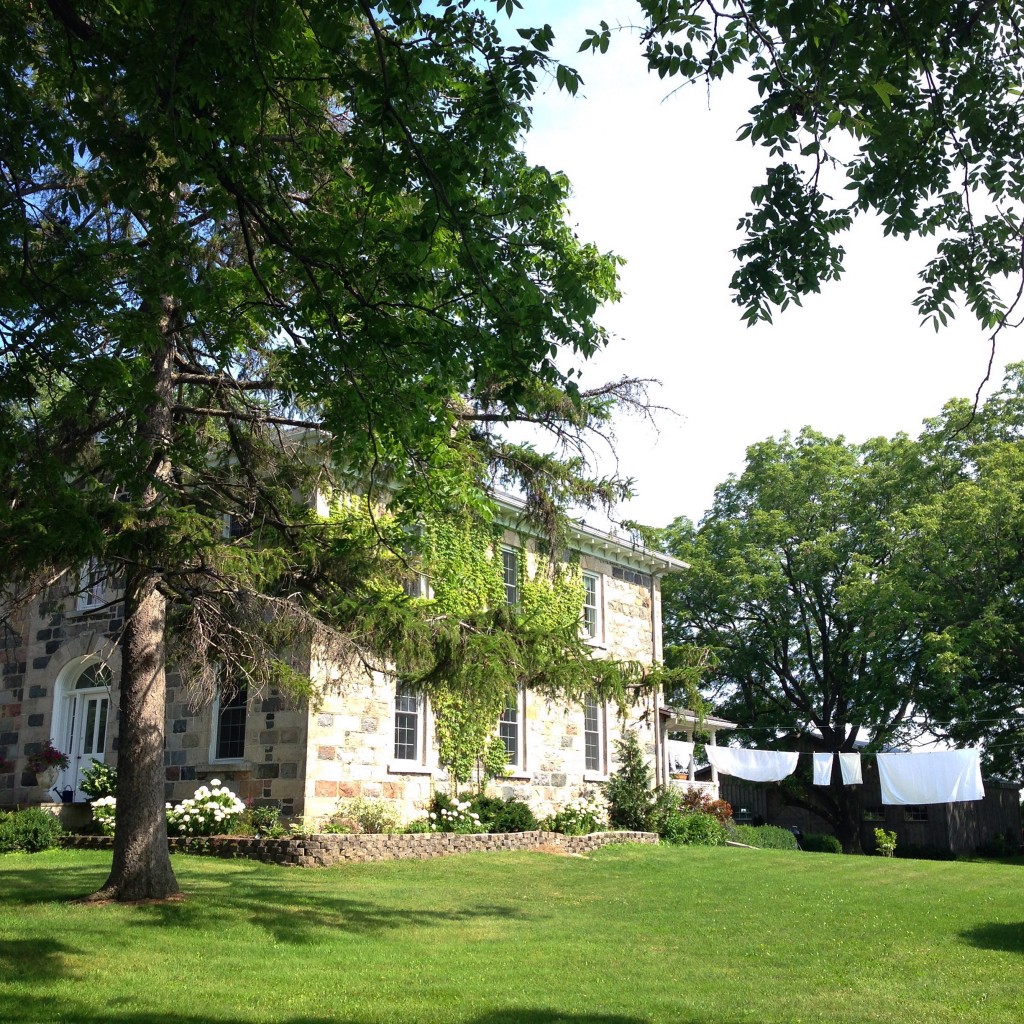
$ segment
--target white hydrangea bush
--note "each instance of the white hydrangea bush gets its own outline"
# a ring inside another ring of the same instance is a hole
[[[606,801],[598,793],[585,791],[580,796],[566,804],[562,809],[541,823],[542,829],[570,835],[583,835],[605,830],[608,826],[608,811]]]
[[[91,801],[93,819],[98,825],[102,834],[110,836],[114,835],[116,804],[116,798],[112,796],[107,796]]]
[[[222,785],[219,779],[212,779],[209,786],[200,786],[192,798],[186,799],[176,805],[167,804],[168,834],[183,836],[207,836],[228,834],[232,832],[247,807],[228,787]]]
[[[172,836],[207,836],[229,834],[234,830],[246,808],[244,803],[218,779],[212,779],[209,787],[204,785],[197,789],[193,797],[185,800],[176,805],[166,804],[168,834]],[[116,797],[109,796],[91,801],[93,818],[104,835],[115,835]]]
[[[428,815],[430,831],[465,834],[473,834],[486,832],[486,828],[481,824],[479,814],[471,811],[471,805],[469,801],[457,801],[452,809],[442,808],[435,812],[431,811]]]

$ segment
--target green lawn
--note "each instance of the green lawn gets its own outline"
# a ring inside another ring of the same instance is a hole
[[[618,847],[605,849],[586,859],[530,854],[482,855],[307,871],[178,855],[175,869],[190,898],[182,903],[131,907],[71,905],[66,899],[96,889],[105,877],[108,854],[69,852],[0,856],[0,1020],[7,1022],[280,1022],[290,1024],[453,1021],[492,1024],[699,1022],[1014,1022],[1024,1019],[1024,868],[1018,865],[905,861],[730,849]]]

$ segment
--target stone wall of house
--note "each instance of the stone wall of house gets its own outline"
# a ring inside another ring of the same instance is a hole
[[[653,845],[659,842],[658,834],[643,832],[609,832],[578,836],[568,836],[550,832],[537,831],[523,833],[458,835],[449,833],[334,835],[319,835],[290,839],[263,839],[226,837],[169,839],[169,847],[175,852],[230,858],[243,858],[289,866],[322,867],[350,863],[413,859],[419,860],[474,852],[547,850],[572,854],[585,854],[607,845],[633,843]],[[68,835],[64,842],[64,847],[82,849],[104,849],[112,847],[113,841],[110,837]]]
[[[87,656],[97,655],[108,665],[115,680],[119,676],[120,658],[115,642],[123,624],[121,605],[109,605],[88,611],[76,611],[72,598],[37,601],[20,614],[19,626],[9,629],[0,641],[3,660],[0,670],[0,786],[0,806],[14,806],[39,802],[48,798],[26,765],[28,756],[40,750],[51,737],[59,748],[63,740],[54,734],[54,705],[58,682],[63,671]],[[117,693],[111,694],[104,746],[112,756],[116,750],[116,715]]]
[[[27,624],[25,612],[12,612],[0,624],[0,805],[14,803],[20,777],[19,760],[23,755],[21,749],[22,728],[26,725],[22,709],[25,692],[25,680],[28,668],[28,649],[26,644]]]
[[[246,709],[244,755],[242,760],[219,761],[215,758],[213,708],[209,703],[196,708],[183,681],[172,671],[168,677],[165,759],[166,778],[165,799],[174,802],[190,797],[200,785],[219,780],[250,805],[278,807],[287,817],[302,814],[309,712],[306,703],[290,700],[276,690],[249,696]]]
[[[446,773],[439,767],[429,703],[422,709],[417,762],[395,761],[395,682],[384,674],[368,674],[363,668],[308,664],[302,667],[325,695],[317,707],[288,703],[280,692],[249,696],[243,758],[219,762],[213,755],[214,716],[210,706],[195,708],[182,680],[172,670],[168,676],[165,764],[165,799],[175,802],[192,795],[198,786],[219,779],[250,804],[277,806],[285,814],[315,823],[337,811],[339,801],[356,796],[392,801],[404,822],[423,815],[435,789],[450,790]],[[52,731],[56,689],[63,670],[87,656],[97,655],[109,666],[113,680],[105,746],[107,762],[116,763],[116,712],[120,657],[115,643],[122,624],[120,604],[82,612],[70,596],[46,611],[37,603],[0,640],[3,661],[0,690],[0,802],[6,806],[47,799],[25,768],[25,758],[52,736],[60,747],[63,739]],[[600,708],[600,767],[594,772],[585,767],[584,708],[526,693],[520,697],[520,761],[487,787],[493,795],[526,800],[539,818],[558,810],[577,797],[590,793],[616,768],[614,741],[627,729],[636,730],[646,753],[654,761],[656,716],[653,695],[646,695],[622,717],[614,705]],[[660,655],[660,586],[656,577],[619,567],[596,552],[582,554],[582,570],[598,575],[600,613],[593,655],[629,659],[648,665]],[[537,560],[529,543],[523,550],[531,571]]]

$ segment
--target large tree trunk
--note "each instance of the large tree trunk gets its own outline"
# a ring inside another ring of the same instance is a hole
[[[151,517],[138,548],[136,566],[125,581],[125,624],[122,640],[122,664],[119,708],[117,797],[114,853],[111,873],[99,895],[120,900],[162,899],[180,892],[170,862],[167,838],[164,792],[164,741],[166,698],[165,652],[166,600],[159,588],[159,573],[152,556],[162,545],[145,542],[146,536],[155,537],[160,529],[159,507],[171,478],[172,382],[176,336],[180,327],[180,313],[172,298],[162,299],[158,343],[150,356],[154,386],[154,401],[143,415],[137,431],[150,457],[141,497],[142,510]]]
[[[116,823],[113,864],[102,894],[123,901],[165,898],[179,892],[169,857],[164,797],[164,733],[166,688],[164,654],[165,599],[157,588],[157,578],[149,573],[129,582],[126,592],[126,620],[122,646]]]
[[[863,801],[860,793],[852,791],[851,787],[833,782],[831,787],[836,804],[836,812],[833,822],[836,832],[836,836],[842,845],[844,854],[862,854],[861,823],[863,812]]]

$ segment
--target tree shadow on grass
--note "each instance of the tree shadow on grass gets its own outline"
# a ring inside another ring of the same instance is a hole
[[[98,1010],[94,1007],[83,1007],[62,999],[30,997],[11,1007],[12,1015],[4,1017],[5,1024],[24,1024],[57,1018],[74,1021],[78,1024],[167,1024],[168,1018],[166,1010],[152,1013],[135,1011],[120,1013],[112,1006]],[[466,1024],[649,1024],[650,1017],[596,1013],[565,1013],[545,1008],[510,1008],[491,1011],[481,1016],[466,1020]],[[343,1010],[339,1015],[282,1019],[274,1024],[379,1024],[388,1017],[360,1018],[345,1016]],[[259,1024],[249,1017],[206,1017],[174,1015],[174,1024]],[[679,1017],[673,1024],[703,1024],[695,1019]]]
[[[22,981],[47,982],[70,976],[66,965],[65,956],[79,952],[74,948],[48,938],[14,939],[7,938],[0,945],[0,978],[16,978]]]
[[[130,905],[133,913],[121,922],[122,927],[147,929],[154,926],[180,928],[235,927],[241,920],[264,930],[279,943],[304,944],[322,940],[325,932],[372,936],[413,928],[437,928],[488,920],[505,923],[526,916],[515,900],[459,907],[442,907],[433,889],[424,886],[421,900],[401,905],[335,896],[321,887],[290,886],[283,876],[269,876],[240,863],[237,869],[218,872],[215,877],[189,880],[184,900]],[[18,870],[5,874],[0,912],[46,903],[75,900],[100,888],[109,870],[105,867],[59,868],[44,864],[39,867],[19,865]],[[94,907],[95,914],[102,914],[113,905]]]
[[[99,889],[109,874],[109,865],[55,868],[52,864],[42,863],[38,866],[18,866],[16,870],[4,871],[0,883],[0,910],[5,906],[13,907],[72,900]]]
[[[230,888],[218,893],[215,901],[209,898],[139,906],[139,915],[129,922],[131,927],[209,927],[219,920],[234,924],[241,920],[264,930],[278,943],[301,944],[322,941],[325,931],[371,937],[394,931],[407,931],[413,928],[440,928],[479,921],[507,922],[525,917],[521,908],[512,902],[445,908],[427,904],[397,906],[316,892],[306,892],[261,886],[241,883],[237,889]],[[429,889],[423,895],[430,898]]]
[[[1012,923],[991,923],[979,925],[960,933],[961,938],[972,945],[980,948],[1024,954],[1024,922],[1014,922]]]

